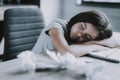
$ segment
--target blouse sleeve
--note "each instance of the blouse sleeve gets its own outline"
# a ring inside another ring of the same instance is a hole
[[[54,28],[58,28],[59,29],[64,33],[66,28],[67,22],[65,20],[59,19],[55,19],[57,20],[53,20],[45,29],[45,32],[48,36],[49,34],[48,33],[50,29]]]

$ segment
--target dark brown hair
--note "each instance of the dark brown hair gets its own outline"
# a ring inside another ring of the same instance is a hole
[[[108,38],[112,36],[112,31],[109,27],[109,21],[107,17],[104,13],[100,11],[93,10],[91,11],[82,12],[72,17],[68,23],[67,27],[68,33],[69,35],[70,33],[71,27],[75,24],[79,22],[85,22],[93,24],[98,30],[99,32],[98,38],[97,36],[96,40],[102,40]]]

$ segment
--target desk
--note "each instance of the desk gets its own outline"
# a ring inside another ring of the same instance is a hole
[[[85,77],[79,75],[74,72],[71,72],[67,70],[46,70],[40,71],[33,73],[28,73],[18,72],[19,65],[20,63],[18,59],[14,59],[14,60],[7,61],[5,62],[1,62],[0,65],[0,80],[86,80]],[[106,66],[105,64],[104,69],[101,73],[93,75],[90,80],[119,80],[120,78],[120,64],[116,64],[105,62]]]
[[[75,74],[70,72],[66,70],[43,70],[45,71],[41,70],[43,71],[38,71],[34,73],[30,73],[26,72],[27,73],[18,72],[19,65],[20,63],[18,59],[14,59],[14,60],[7,61],[5,62],[1,62],[0,65],[0,80],[78,80],[79,77],[75,77],[77,76]],[[81,80],[85,80],[85,78],[83,77],[81,77]]]

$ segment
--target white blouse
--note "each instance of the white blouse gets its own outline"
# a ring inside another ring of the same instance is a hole
[[[37,41],[32,50],[32,52],[37,53],[41,53],[47,50],[47,49],[53,51],[51,50],[56,50],[56,49],[51,38],[47,33],[46,35],[46,31],[50,30],[52,28],[56,28],[60,29],[63,33],[64,35],[64,28],[66,28],[67,22],[65,20],[59,19],[55,19],[57,20],[53,20],[48,26],[44,28],[39,37]]]

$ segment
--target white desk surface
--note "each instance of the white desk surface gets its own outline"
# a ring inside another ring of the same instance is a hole
[[[0,80],[78,80],[78,76],[77,78],[76,75],[73,73],[68,72],[70,71],[64,70],[52,70],[38,71],[34,73],[30,73],[26,72],[27,73],[20,72],[18,71],[19,65],[20,63],[18,59],[16,59],[9,61],[5,62],[1,62],[0,65]],[[81,80],[85,80],[85,78],[81,78]]]
[[[50,70],[41,71],[33,73],[26,73],[18,72],[18,70],[20,62],[19,63],[18,59],[14,59],[14,60],[7,61],[5,62],[1,62],[0,65],[0,80],[87,80],[83,77],[79,77],[81,76],[75,73],[76,72],[71,72],[67,70],[58,70],[54,71]],[[120,64],[111,63],[105,62],[104,68],[102,72],[96,74],[96,73],[92,76],[91,80],[120,80]]]

